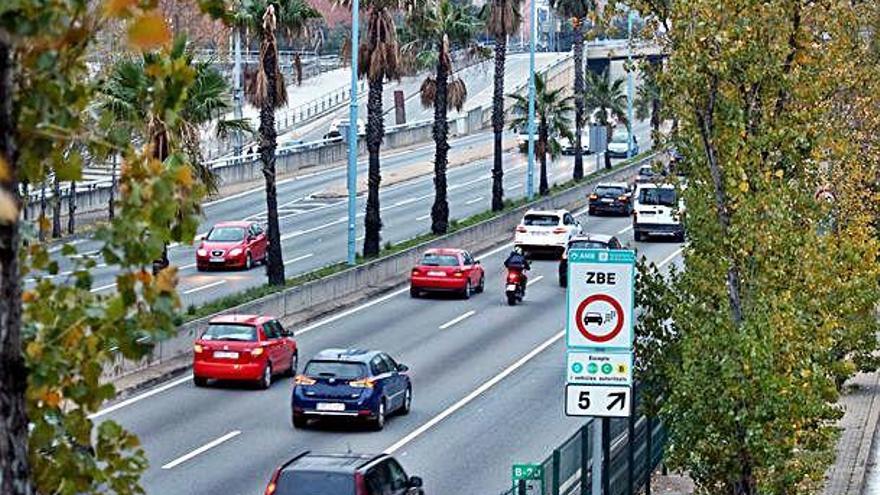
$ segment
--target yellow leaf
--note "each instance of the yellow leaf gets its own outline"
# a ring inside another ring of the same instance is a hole
[[[749,186],[748,182],[744,181],[741,181],[739,185],[739,190],[744,193],[748,192],[749,190]]]
[[[148,50],[160,47],[168,43],[171,37],[170,31],[165,21],[161,15],[154,13],[147,13],[135,19],[129,29],[128,36],[130,44],[139,49],[144,50]]]
[[[12,176],[10,167],[4,158],[0,155],[0,182],[5,182],[10,180]]]
[[[180,184],[182,186],[188,188],[192,186],[193,182],[192,174],[189,167],[178,167],[176,174],[176,179]]]
[[[138,272],[136,276],[139,281],[144,285],[149,285],[152,281],[152,275],[148,272],[145,270],[140,270],[142,271]]]
[[[41,395],[40,400],[51,408],[57,408],[61,401],[61,393],[54,391],[48,391],[48,390]]]
[[[781,169],[779,169],[775,171],[775,176],[780,179],[783,178],[784,174],[783,170]]]
[[[48,230],[51,226],[51,225],[50,221],[46,215],[41,215],[38,220],[40,230]]]
[[[156,278],[156,282],[155,284],[158,291],[163,292],[173,292],[177,284],[177,268],[173,266],[168,266],[159,272]]]
[[[0,225],[6,225],[14,223],[18,220],[19,214],[19,210],[17,202],[13,196],[7,190],[0,190]]]
[[[112,17],[120,17],[130,12],[130,10],[136,6],[136,0],[107,0],[104,5],[104,9],[107,14]]]
[[[35,341],[31,341],[26,347],[26,353],[30,358],[35,360],[40,358],[42,356],[43,348],[42,344]]]

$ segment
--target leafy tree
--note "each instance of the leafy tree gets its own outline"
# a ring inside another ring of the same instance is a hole
[[[650,119],[652,131],[655,141],[659,142],[659,129],[663,118],[661,104],[661,100],[660,87],[658,83],[658,72],[662,70],[662,66],[658,63],[649,62],[641,64],[642,78],[642,84],[638,86],[633,104],[636,118],[641,121],[646,119]]]
[[[665,299],[673,332],[654,332],[670,351],[654,365],[667,391],[661,411],[670,436],[669,463],[688,471],[703,492],[736,495],[818,493],[833,452],[838,389],[855,371],[877,369],[878,243],[874,224],[879,204],[874,186],[880,169],[879,65],[870,63],[871,38],[862,36],[868,23],[880,13],[877,3],[834,0],[823,3],[781,2],[769,4],[695,0],[665,5],[665,12],[649,1],[637,1],[635,6],[673,27],[659,41],[671,57],[658,79],[665,105],[680,122],[677,137],[689,178],[684,195],[689,242],[685,252],[685,271],[668,284],[675,299]],[[817,203],[814,192],[821,186],[833,188],[834,204]],[[833,229],[820,228],[830,216]]]
[[[71,0],[23,1],[0,7],[0,398],[5,416],[0,426],[0,493],[14,495],[92,493],[139,493],[138,478],[147,465],[137,439],[110,420],[95,426],[89,416],[114,394],[113,386],[100,380],[105,366],[119,354],[132,360],[144,355],[153,340],[174,333],[173,312],[178,306],[175,269],[169,268],[154,276],[146,269],[168,241],[189,242],[195,234],[199,203],[205,188],[193,177],[186,153],[172,141],[164,164],[155,159],[152,141],[135,146],[120,133],[116,117],[106,111],[94,126],[85,116],[94,99],[96,84],[90,77],[84,56],[99,30],[111,19],[127,18],[127,39],[136,50],[157,52],[149,68],[154,85],[149,97],[153,110],[169,127],[177,124],[194,80],[194,70],[170,57],[170,33],[161,16],[132,3],[112,2],[105,5]],[[98,160],[113,152],[124,157],[117,217],[96,234],[105,263],[119,267],[114,294],[93,294],[90,271],[97,261],[78,257],[74,247],[67,245],[60,252],[77,267],[70,275],[60,276],[58,263],[38,240],[22,237],[20,183],[44,183],[51,174],[64,181],[78,181],[85,152]],[[25,289],[21,280],[32,275],[37,280]],[[221,10],[215,3],[205,1],[202,6],[213,11]]]
[[[591,113],[595,112],[597,123],[607,128],[606,145],[610,142],[614,126],[612,118],[629,126],[626,112],[627,106],[627,98],[623,89],[624,79],[620,77],[611,82],[607,70],[600,75],[587,70],[587,85],[588,89],[585,98],[586,109]],[[605,157],[605,169],[611,169],[611,161],[610,157],[606,152]]]
[[[504,208],[503,195],[503,137],[505,116],[504,103],[504,81],[507,40],[508,36],[515,34],[522,22],[518,2],[511,0],[493,0],[484,11],[487,29],[494,39],[494,53],[495,57],[494,68],[493,102],[492,121],[494,145],[492,177],[492,211],[500,211]]]
[[[304,0],[285,0],[268,2],[268,0],[244,0],[236,18],[240,26],[247,28],[262,40],[263,33],[263,16],[270,2],[276,9],[276,23],[275,36],[284,38],[289,46],[294,46],[295,42],[304,38],[308,38],[313,31],[315,21],[319,20],[323,17],[320,12]],[[297,85],[301,85],[302,77],[302,69],[300,55],[297,51],[294,55],[294,63]]]
[[[473,42],[481,27],[470,6],[456,3],[451,0],[435,0],[419,5],[409,16],[408,23],[416,39],[407,50],[418,52],[414,59],[422,61],[424,65],[433,66],[436,74],[425,77],[420,89],[421,103],[426,108],[434,107],[434,120],[432,133],[435,144],[434,174],[435,196],[431,214],[432,223],[431,228],[434,234],[444,234],[448,231],[449,215],[446,174],[448,161],[448,109],[461,110],[467,97],[467,89],[464,80],[452,75],[453,71],[450,46],[463,46]]]
[[[358,49],[358,67],[359,77],[367,79],[369,86],[367,106],[366,140],[369,158],[368,173],[368,185],[365,218],[365,234],[363,252],[364,257],[374,257],[380,253],[380,234],[382,225],[380,213],[379,190],[381,181],[380,158],[379,153],[384,133],[384,120],[382,100],[383,86],[386,79],[399,79],[403,69],[400,58],[400,49],[393,15],[404,6],[403,0],[365,0],[359,4],[366,14],[366,36],[362,37]],[[351,0],[338,0],[340,5],[351,9]]]
[[[574,109],[572,104],[573,96],[563,96],[566,88],[548,89],[542,75],[535,75],[535,115],[538,122],[538,132],[536,146],[536,154],[540,163],[540,172],[539,193],[546,196],[549,192],[549,184],[547,174],[547,153],[554,157],[558,155],[561,149],[560,145],[557,139],[562,136],[572,140],[571,129],[571,114]],[[512,108],[513,118],[510,125],[510,129],[522,129],[528,123],[528,97],[516,94],[507,95],[515,100]]]
[[[572,25],[574,74],[575,133],[573,143],[575,147],[575,157],[573,175],[575,181],[581,180],[584,175],[583,165],[582,130],[585,122],[584,113],[584,99],[585,95],[584,80],[584,27],[588,15],[594,7],[592,0],[551,0],[551,6],[563,16],[569,18]]]

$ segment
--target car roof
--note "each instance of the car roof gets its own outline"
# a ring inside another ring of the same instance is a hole
[[[464,251],[463,249],[455,248],[432,248],[426,250],[425,253],[426,254],[454,255],[458,255],[463,253]]]
[[[208,322],[212,324],[234,324],[257,325],[276,319],[270,316],[247,314],[228,314],[226,315],[220,315],[213,318]]]
[[[345,361],[360,363],[364,363],[370,361],[375,355],[379,354],[380,351],[361,349],[328,348],[319,352],[314,356],[313,360],[322,360]]]
[[[656,188],[675,189],[675,184],[659,183],[661,184],[655,183],[640,183],[638,186],[639,189]]]
[[[602,187],[617,187],[626,189],[630,186],[627,183],[623,182],[603,182],[605,183],[600,183],[596,186],[597,188]]]
[[[561,209],[559,210],[528,210],[524,215],[556,215],[561,216],[570,212],[566,211],[568,210]]]
[[[384,454],[375,455],[355,453],[337,454],[313,454],[306,452],[288,461],[282,468],[284,470],[311,471],[345,473],[352,473],[359,468],[385,456]]]
[[[225,221],[223,222],[219,222],[214,225],[214,227],[238,227],[245,228],[251,225],[254,222],[248,221]]]
[[[607,243],[614,237],[606,234],[584,234],[586,235],[573,236],[569,241],[569,243],[576,241],[591,241],[598,242]]]

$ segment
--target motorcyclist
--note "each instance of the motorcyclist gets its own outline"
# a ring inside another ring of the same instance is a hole
[[[521,275],[521,283],[523,290],[526,286],[527,278],[525,271],[530,270],[530,264],[521,247],[515,246],[507,258],[504,262],[504,266],[510,271],[518,271]]]

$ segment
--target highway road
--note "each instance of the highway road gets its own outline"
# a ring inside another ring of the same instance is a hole
[[[414,390],[413,410],[408,417],[391,417],[382,432],[337,425],[316,425],[306,430],[293,430],[290,423],[290,378],[280,379],[267,391],[232,386],[194,387],[188,375],[105,410],[96,419],[114,419],[139,435],[151,464],[143,479],[148,494],[205,495],[218,493],[240,495],[262,493],[274,467],[300,451],[393,453],[410,473],[423,476],[427,495],[496,495],[508,486],[511,463],[542,460],[584,421],[563,416],[564,355],[563,335],[565,291],[557,285],[555,260],[535,261],[524,305],[507,307],[503,294],[503,260],[510,248],[507,244],[480,255],[487,274],[487,291],[466,301],[445,297],[411,299],[405,287],[296,330],[302,362],[325,347],[353,347],[382,349],[410,367]],[[579,212],[586,232],[615,234],[646,257],[665,268],[680,261],[681,244],[666,242],[633,242],[628,217],[585,217]]]
[[[281,181],[278,185],[280,224],[286,273],[288,277],[344,260],[346,251],[346,202],[343,198],[328,200],[313,198],[313,194],[344,183],[344,168],[334,168]],[[397,242],[411,238],[430,231],[430,211],[434,196],[432,174],[420,178],[382,188],[380,196],[383,223],[382,242]],[[172,263],[180,268],[179,291],[184,306],[195,305],[265,283],[265,270],[260,265],[248,271],[197,272],[195,268],[195,246],[179,245],[169,248],[169,256]],[[491,157],[450,169],[448,175],[451,219],[461,219],[488,210],[491,205]],[[205,204],[205,217],[198,233],[206,233],[215,222],[227,220],[265,219],[265,200],[263,187],[258,188]],[[516,151],[505,154],[505,193],[508,198],[523,197],[526,166],[526,156]],[[433,160],[433,142],[412,150],[385,155],[382,162],[383,172],[387,173],[415,162]],[[100,263],[92,272],[94,292],[108,291],[114,288],[116,269]],[[472,147],[484,145],[492,136],[487,132],[451,140],[450,159]],[[550,165],[550,183],[566,182],[571,176],[573,156],[562,156]],[[635,125],[635,131],[644,148],[650,143],[650,130],[646,121]],[[358,233],[360,250],[363,227],[364,195],[358,198]],[[76,246],[80,253],[92,252],[100,247],[95,241],[84,241]],[[70,262],[61,258],[61,277],[66,276],[71,268]],[[595,155],[585,157],[585,167],[595,167]],[[366,174],[366,163],[361,161],[359,174]]]

